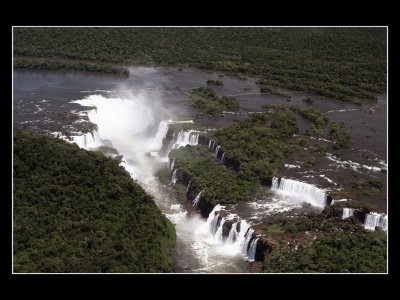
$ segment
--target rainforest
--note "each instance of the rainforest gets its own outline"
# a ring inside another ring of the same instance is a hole
[[[388,240],[387,71],[387,27],[41,27],[13,27],[13,273],[387,273]]]

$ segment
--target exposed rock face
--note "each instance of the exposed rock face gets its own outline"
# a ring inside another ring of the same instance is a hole
[[[325,215],[325,217],[329,219],[330,218],[336,217],[337,218],[341,218],[343,213],[343,209],[342,207],[338,207],[334,206],[335,207],[326,207],[323,211],[323,212]]]
[[[189,183],[191,178],[190,179],[190,175],[185,172],[178,172],[178,179],[183,185],[188,186]]]
[[[331,195],[329,193],[327,196],[326,204],[329,206],[331,203],[333,199]]]
[[[255,261],[263,261],[266,255],[267,255],[272,252],[273,246],[277,243],[265,237],[262,237],[258,239],[255,256]]]
[[[207,147],[210,139],[209,138],[204,136],[205,135],[199,135],[198,143],[202,145],[207,145]]]
[[[226,220],[223,226],[223,230],[222,233],[224,238],[227,238],[229,235],[229,233],[235,221],[233,220]]]
[[[261,184],[265,186],[271,187],[272,185],[272,178],[263,178]]]
[[[209,213],[213,210],[214,206],[213,204],[209,203],[206,201],[200,201],[197,207],[198,207],[199,210],[202,217],[204,218],[208,218]]]
[[[361,208],[359,209],[355,209],[353,213],[353,215],[354,219],[355,219],[361,223],[364,224],[364,223],[366,216],[369,212],[369,210],[367,209]]]

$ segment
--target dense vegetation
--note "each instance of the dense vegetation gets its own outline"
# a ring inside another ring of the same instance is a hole
[[[343,151],[348,149],[351,147],[352,143],[348,128],[344,125],[344,123],[339,124],[333,121],[330,125],[329,135],[329,139],[333,140],[336,143],[332,146],[336,153],[339,154]]]
[[[14,58],[14,68],[17,69],[49,70],[57,70],[61,69],[66,70],[83,71],[105,73],[116,74],[118,75],[129,76],[129,70],[125,68],[120,67],[108,64],[95,62],[85,62],[81,61],[77,62],[69,60],[52,60],[25,58]]]
[[[307,120],[311,122],[311,127],[307,134],[308,135],[322,135],[325,127],[329,120],[324,114],[314,109],[310,108],[294,106],[289,106],[281,104],[266,104],[262,107],[269,111],[293,111]]]
[[[261,186],[270,184],[272,179],[284,165],[284,156],[296,149],[298,143],[290,137],[298,130],[296,120],[292,112],[277,112],[269,118],[267,114],[255,114],[228,128],[221,129],[208,137],[215,140],[217,144],[221,146],[220,151],[225,152],[225,166],[221,164],[205,146],[186,147],[170,151],[170,157],[176,158],[175,165],[179,181],[187,184],[189,180],[192,180],[190,188],[198,191],[205,190],[202,196],[208,203],[214,204],[234,203],[244,201],[250,201]]]
[[[280,86],[292,89],[308,91],[320,95],[356,102],[360,99],[374,99],[373,93],[383,93],[386,89],[386,51],[387,43],[386,28],[14,28],[14,54],[44,57],[58,57],[115,63],[138,64],[169,64],[181,66],[186,65],[223,71],[241,76],[256,75],[261,77],[264,85]]]
[[[386,272],[387,246],[387,237],[385,232],[369,232],[365,230],[351,219],[344,221],[338,218],[326,219],[323,214],[313,216],[301,217],[290,219],[284,218],[272,221],[263,227],[263,231],[269,238],[277,241],[276,246],[270,254],[266,255],[261,270],[265,272],[324,272],[328,273],[337,272]]]
[[[319,112],[311,108],[305,108],[301,107],[291,106],[290,109],[295,112],[297,113],[312,123],[310,128],[306,133],[306,135],[320,136],[324,134],[324,129],[329,120],[326,116]]]
[[[171,272],[172,258],[175,242],[175,232],[173,226],[157,208],[152,198],[146,194],[142,188],[132,181],[128,173],[113,160],[104,156],[99,152],[89,152],[51,137],[17,130],[14,133],[14,167],[13,171],[14,181],[14,272]]]
[[[209,115],[213,116],[217,116],[221,115],[223,111],[235,111],[239,110],[240,106],[238,100],[232,97],[220,96],[212,89],[210,88],[199,87],[201,88],[196,88],[192,90],[190,95],[191,99],[191,104],[200,110],[201,114]]]
[[[213,80],[209,79],[211,80],[207,80],[207,84],[219,86],[223,86],[224,84],[222,81],[218,80]]]
[[[279,112],[271,116],[267,114],[254,114],[239,123],[227,128],[222,129],[211,135],[211,138],[216,140],[226,154],[226,157],[234,161],[239,166],[239,177],[248,180],[257,181],[263,183],[268,183],[280,168],[284,167],[284,157],[295,149],[296,146],[291,136],[298,131],[297,123],[295,118],[291,112]],[[270,126],[267,125],[270,121]]]
[[[250,180],[246,180],[238,177],[237,173],[226,168],[218,162],[208,149],[203,146],[199,145],[194,147],[190,146],[180,148],[170,151],[170,157],[176,158],[175,167],[177,170],[178,182],[187,184],[191,179],[190,189],[199,192],[203,189],[202,199],[214,205],[219,204],[235,203],[243,201],[250,201],[252,194],[259,188],[259,183]]]
[[[260,88],[260,93],[263,93],[272,94],[284,97],[290,99],[291,97],[288,93],[276,90],[277,89],[272,88],[269,86],[264,86]]]

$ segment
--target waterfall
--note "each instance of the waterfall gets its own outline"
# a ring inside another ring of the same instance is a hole
[[[100,138],[99,134],[97,130],[95,130],[92,132],[91,133],[94,143],[98,145],[102,143],[101,139]]]
[[[189,136],[189,144],[192,145],[196,145],[198,144],[199,134],[200,133],[191,132]]]
[[[250,239],[246,239],[248,231],[251,229],[252,230],[249,225],[245,220],[241,220],[240,223],[240,230],[237,236],[235,243],[239,248],[242,254],[246,255],[247,253],[248,243]]]
[[[275,177],[273,177],[272,182],[272,186],[271,188],[275,190],[279,189],[279,178]]]
[[[387,215],[384,215],[384,213],[381,217],[380,223],[379,223],[381,228],[382,228],[383,231],[387,231],[388,225],[388,219]]]
[[[280,183],[278,178],[274,177],[272,181],[272,189],[285,195],[292,196],[290,197],[303,202],[307,202],[314,206],[320,207],[322,208],[326,206],[327,195],[325,191],[316,187],[316,186],[303,182],[295,180],[283,178],[280,179]]]
[[[163,140],[166,136],[168,132],[169,126],[170,121],[164,121],[164,120],[160,122],[158,128],[156,135],[153,140],[153,146],[152,144],[153,149],[158,151],[162,146]]]
[[[229,233],[228,237],[226,241],[229,244],[231,244],[235,242],[237,238],[238,233],[237,230],[237,225],[238,225],[237,223],[233,223]]]
[[[258,238],[254,238],[250,245],[250,247],[249,249],[247,259],[248,257],[248,261],[253,262],[255,259],[256,249],[258,240],[260,239]]]
[[[189,188],[191,184],[192,180],[190,180],[187,186],[186,191],[187,193],[189,190]]]
[[[209,215],[207,221],[210,233],[215,241],[232,247],[245,256],[247,260],[251,262],[255,260],[256,249],[259,238],[253,238],[254,230],[250,226],[245,220],[240,220],[232,225],[227,238],[223,238],[223,227],[227,220],[232,220],[234,216],[230,215],[221,218],[218,212],[225,207],[217,205]],[[238,232],[238,224],[240,224],[239,228]]]
[[[214,156],[218,159],[218,155],[220,147],[222,146],[218,145],[217,145],[215,141],[210,139],[208,144],[208,148],[212,151]],[[220,161],[223,165],[225,162],[225,154],[223,151]]]
[[[170,164],[170,170],[172,171],[174,169],[175,159],[176,158],[173,158]]]
[[[218,157],[218,153],[220,146],[219,144],[216,148],[215,153],[214,152],[215,157]]]
[[[226,219],[224,218],[222,218],[219,225],[217,230],[214,236],[214,239],[220,242],[223,242],[223,226],[226,221]]]
[[[201,191],[200,192],[196,197],[193,202],[193,206],[197,206],[201,197],[201,195],[203,192],[203,190]]]
[[[95,130],[92,132],[86,133],[80,136],[72,136],[73,142],[77,144],[79,147],[87,150],[91,149],[96,148],[102,145],[102,141],[97,130]]]
[[[190,130],[186,131],[182,130],[178,133],[177,138],[172,147],[172,149],[176,149],[188,145],[194,146],[198,144],[199,134],[199,132],[198,131]]]
[[[219,216],[218,212],[225,207],[218,204],[218,205],[215,206],[212,211],[209,215],[207,221],[208,226],[212,235],[214,235],[217,229],[217,225]]]
[[[176,172],[177,174],[177,169],[175,169],[172,175],[171,182],[172,184],[176,184],[177,180],[177,176]]]
[[[246,255],[247,255],[249,247],[249,244],[252,237],[252,235],[254,232],[254,230],[253,229],[249,227],[245,235],[244,236],[244,241],[241,246],[242,246],[242,253]]]
[[[345,219],[350,217],[353,216],[354,209],[350,208],[343,208],[343,212],[342,219]]]
[[[371,212],[371,213],[366,215],[366,218],[364,224],[364,228],[368,230],[375,230],[376,227],[378,227],[385,231],[387,231],[387,215],[383,214],[380,214],[375,212]]]
[[[174,130],[172,138],[168,146],[167,153],[169,153],[173,148],[175,143],[175,139],[176,133]]]

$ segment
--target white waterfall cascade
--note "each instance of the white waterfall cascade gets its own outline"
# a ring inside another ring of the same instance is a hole
[[[325,191],[316,187],[316,186],[303,182],[295,180],[290,179],[282,178],[280,180],[275,176],[272,181],[272,190],[286,196],[290,199],[297,201],[310,203],[311,205],[322,208],[326,206],[327,195]]]
[[[174,168],[175,163],[175,159],[174,157],[171,161],[170,166],[170,167],[171,172]]]
[[[166,121],[164,120],[160,122],[158,128],[156,135],[153,139],[152,148],[158,151],[160,148],[161,150],[163,140],[166,136],[168,132],[169,127],[169,123],[170,124],[174,122],[170,120]]]
[[[196,197],[193,202],[193,206],[197,206],[200,200],[201,196],[201,195],[203,192],[203,190],[201,191],[200,192]]]
[[[209,144],[208,148],[212,151],[214,151],[215,141],[214,140],[210,140],[209,143]]]
[[[174,130],[172,138],[168,146],[167,152],[167,156],[171,150],[172,150],[175,143],[175,139],[176,133]]]
[[[260,239],[258,238],[254,238],[250,245],[250,247],[248,253],[248,260],[251,262],[255,260],[256,249],[258,240]]]
[[[223,242],[224,238],[223,237],[223,226],[226,221],[225,217],[224,219],[223,217],[220,221],[219,225],[217,229],[217,230],[214,235],[214,239],[218,241],[219,242]]]
[[[210,232],[213,237],[215,241],[228,245],[233,248],[238,252],[242,254],[246,257],[246,260],[251,262],[255,260],[256,249],[259,238],[253,238],[254,231],[246,221],[242,219],[238,219],[235,215],[229,215],[225,217],[220,217],[219,211],[226,207],[217,204],[209,215],[207,222]],[[232,224],[228,237],[223,237],[223,227],[227,220],[231,220],[236,217],[238,221]]]
[[[177,169],[175,169],[172,175],[171,182],[171,183],[175,185],[177,181],[177,176],[176,172],[177,174]]]
[[[214,156],[218,159],[218,153],[221,146],[216,144],[217,143],[213,140],[209,140],[208,148],[212,151]],[[225,163],[225,153],[223,152],[219,161],[223,164]]]
[[[237,223],[236,223],[234,224],[233,224],[229,233],[229,235],[227,239],[227,243],[230,244],[231,244],[235,241],[236,241],[238,235],[237,228]]]
[[[354,209],[350,208],[343,208],[342,220],[343,219],[345,219],[350,217],[353,216]]]
[[[387,231],[388,223],[388,216],[385,214],[384,213],[380,214],[375,212],[371,212],[371,213],[366,215],[366,218],[364,222],[364,228],[368,230],[375,230],[376,227],[380,227],[383,231]]]
[[[176,139],[173,144],[171,148],[171,149],[175,149],[186,146],[187,145],[196,146],[198,143],[199,136],[200,132],[199,131],[191,130],[181,130],[177,135]]]
[[[77,144],[79,147],[87,150],[96,148],[102,145],[102,141],[97,130],[92,131],[94,132],[90,132],[80,136],[72,136],[73,142]]]
[[[218,157],[218,153],[220,146],[221,145],[217,145],[217,146],[214,153],[215,157]]]
[[[187,186],[186,191],[187,193],[189,190],[189,188],[191,184],[192,180],[190,180]]]
[[[252,228],[248,228],[244,236],[245,240],[244,239],[244,243],[242,243],[242,253],[246,253],[247,254],[250,241],[251,238],[253,233],[254,233],[254,230]]]

